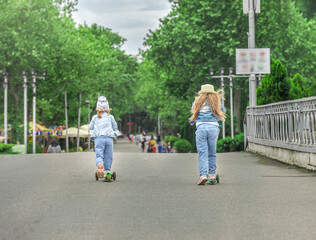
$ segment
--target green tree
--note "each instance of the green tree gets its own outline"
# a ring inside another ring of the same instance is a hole
[[[284,66],[280,61],[281,60],[274,60],[272,56],[271,59],[271,74],[268,75],[262,79],[261,83],[261,87],[257,87],[257,101],[258,105],[266,104],[276,102],[282,101],[289,100],[290,98],[289,92],[291,87],[290,82],[288,79],[288,75],[287,70]]]
[[[291,88],[289,93],[290,97],[291,100],[298,99],[305,97],[308,97],[308,92],[306,88],[306,83],[303,78],[300,74],[297,74],[293,77],[295,78],[290,79],[291,84]]]
[[[218,69],[223,66],[227,68],[235,65],[235,48],[247,48],[248,17],[242,12],[242,4],[239,0],[229,1],[184,0],[182,1],[172,1],[172,10],[166,17],[162,19],[159,28],[154,31],[150,31],[144,44],[149,47],[143,54],[144,59],[149,60],[153,63],[158,75],[157,81],[161,89],[168,94],[168,103],[174,102],[174,97],[180,103],[174,111],[181,110],[173,120],[175,127],[186,123],[181,119],[186,119],[194,96],[202,84],[210,83],[219,89],[219,81],[209,78],[209,68]],[[313,20],[309,21],[300,14],[292,1],[288,0],[280,1],[268,0],[261,4],[262,12],[256,15],[256,48],[270,48],[272,54],[286,65],[290,77],[299,71],[309,85],[313,82],[316,71],[312,63],[316,57],[315,45],[316,31]],[[248,103],[248,82],[243,79],[234,79],[234,112],[237,118],[237,127],[240,132],[244,111]],[[229,92],[227,83],[224,92]],[[226,93],[226,102],[231,101]]]

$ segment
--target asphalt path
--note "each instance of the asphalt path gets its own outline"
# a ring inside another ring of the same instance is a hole
[[[216,185],[197,186],[198,172],[197,154],[162,154],[142,153],[136,145],[123,140],[115,145],[113,168],[117,173],[117,181],[108,183],[95,180],[94,175],[95,170],[94,153],[45,154],[27,155],[0,155],[0,240],[31,239],[138,239],[212,239],[217,240],[256,239],[316,239],[316,173],[289,166],[249,153],[232,153],[218,154],[218,172],[220,176],[220,183]]]

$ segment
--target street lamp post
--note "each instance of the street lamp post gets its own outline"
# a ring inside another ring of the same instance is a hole
[[[36,79],[43,79],[45,80],[47,73],[46,69],[45,71],[44,69],[42,72],[43,77],[37,77],[37,71],[34,69],[30,69],[33,80],[32,82],[33,92],[33,154],[37,153],[36,152]]]
[[[229,69],[229,76],[230,86],[229,84],[230,88],[230,105],[231,121],[231,138],[234,138],[234,130],[233,121],[234,123],[233,118],[233,75],[232,77],[233,72],[233,68],[231,66]]]
[[[248,44],[248,48],[255,48],[255,17],[254,6],[254,2],[255,1],[251,0],[249,2],[249,25]],[[249,79],[249,88],[250,96],[249,100],[250,104],[250,107],[253,107],[257,105],[256,92],[256,78],[255,74],[250,74]]]
[[[68,110],[67,95],[67,91],[64,92],[65,96],[65,114],[66,130],[66,152],[69,152],[69,145],[68,130]]]
[[[8,76],[9,76],[8,72],[4,71],[3,73],[4,81],[3,85],[4,89],[4,130],[5,144],[9,143],[8,142],[8,115],[7,111],[8,101]]]
[[[27,79],[27,70],[23,70],[22,72],[24,83],[23,81],[24,93],[24,141],[25,149],[24,153],[27,154],[27,84],[28,86]]]

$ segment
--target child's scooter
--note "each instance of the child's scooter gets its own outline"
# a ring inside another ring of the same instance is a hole
[[[101,180],[101,181],[110,182],[113,180],[114,182],[116,179],[116,172],[114,171],[111,175],[111,172],[107,172],[105,176],[101,178],[98,177],[97,172],[95,173],[95,177],[96,181]]]

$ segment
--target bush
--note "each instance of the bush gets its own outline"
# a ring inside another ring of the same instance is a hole
[[[167,145],[169,141],[172,147],[173,147],[175,142],[181,138],[179,138],[173,135],[169,135],[165,137],[164,140],[164,141]]]
[[[167,135],[169,136],[165,136],[164,141],[166,144],[168,143],[171,136],[172,135]]]
[[[27,145],[27,153],[29,154],[33,153],[33,143],[31,142],[30,141]],[[40,145],[36,144],[36,153],[43,153],[43,149]]]
[[[230,147],[232,143],[232,140],[234,140],[230,137],[226,137],[226,138],[218,140],[217,143],[217,152],[230,152]]]
[[[230,150],[231,152],[236,151],[243,151],[244,149],[244,135],[245,134],[241,133],[237,135],[236,135],[233,140],[232,143],[231,149]]]
[[[1,142],[0,147],[0,153],[2,153],[6,152],[11,149],[13,149],[11,148],[15,145],[11,144],[2,144]]]
[[[175,136],[170,136],[169,141],[172,147],[174,147],[174,143],[179,140],[181,139]]]
[[[236,135],[233,140],[231,137],[227,137],[223,139],[218,140],[217,145],[217,152],[228,152],[243,151],[244,145],[244,134],[242,133],[237,135]]]
[[[69,152],[77,152],[77,147],[71,147],[73,148],[69,148]],[[83,152],[82,146],[81,148],[79,145],[79,152]]]
[[[1,142],[0,147],[0,154],[18,154],[18,152],[14,152],[12,148],[14,145],[15,144],[2,144]]]
[[[174,144],[174,146],[178,149],[176,150],[180,153],[187,153],[191,151],[192,151],[192,146],[190,142],[188,140],[184,139],[178,139]]]

